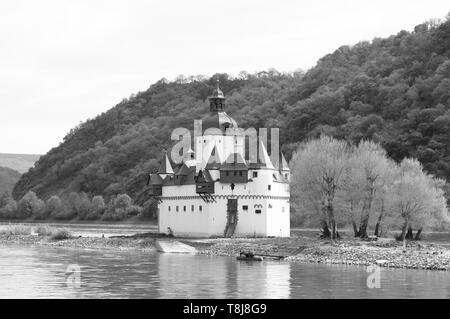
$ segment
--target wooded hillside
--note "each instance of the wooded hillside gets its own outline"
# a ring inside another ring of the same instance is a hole
[[[315,67],[304,73],[282,74],[274,70],[253,74],[241,73],[235,77],[220,73],[209,79],[201,76],[185,77],[181,76],[171,83],[162,79],[145,91],[137,93],[109,110],[73,129],[65,138],[63,143],[40,158],[35,167],[23,175],[14,189],[13,196],[18,199],[31,189],[40,197],[46,199],[55,194],[67,194],[72,191],[108,197],[125,192],[135,199],[145,188],[146,174],[157,169],[162,151],[171,146],[170,133],[175,126],[192,128],[194,119],[202,118],[208,111],[207,98],[219,77],[221,87],[227,98],[226,112],[238,121],[239,127],[279,127],[282,147],[289,159],[298,142],[324,134],[356,143],[363,139],[370,139],[382,145],[394,160],[399,161],[408,156],[418,158],[426,171],[450,181],[450,19],[440,24],[426,23],[417,26],[413,32],[402,31],[390,37],[341,47],[334,52],[320,59]]]

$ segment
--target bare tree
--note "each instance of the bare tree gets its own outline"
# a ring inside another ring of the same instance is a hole
[[[292,194],[306,200],[313,200],[317,203],[320,199],[321,225],[324,237],[328,235],[333,239],[338,239],[337,225],[334,207],[334,203],[336,192],[340,190],[344,184],[345,176],[348,170],[349,148],[347,144],[343,141],[339,141],[327,136],[321,136],[320,139],[310,141],[298,149],[293,158],[293,184],[299,186],[295,189],[300,190],[300,194]],[[316,192],[315,196],[311,196],[311,192]],[[302,194],[309,194],[303,197]]]
[[[439,181],[432,176],[424,173],[422,166],[416,159],[404,159],[399,167],[399,173],[398,177],[394,183],[392,192],[389,192],[388,200],[391,208],[399,217],[401,225],[401,232],[397,239],[405,241],[408,230],[417,227],[420,229],[419,236],[422,228],[427,225],[438,216],[447,216],[447,212],[445,206],[445,199]]]

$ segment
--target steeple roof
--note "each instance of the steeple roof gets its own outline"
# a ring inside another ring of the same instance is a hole
[[[157,173],[160,174],[173,174],[174,172],[169,160],[168,155],[167,157],[167,152],[165,152],[164,156],[161,162],[161,164],[159,168]]]
[[[249,164],[250,169],[256,169],[263,168],[274,169],[274,167],[265,147],[263,142],[259,139],[258,146],[258,156],[256,160],[252,158],[250,163]]]
[[[290,171],[289,165],[288,164],[283,154],[281,152],[281,162],[280,171]]]
[[[222,165],[220,169],[221,170],[246,170],[249,168],[248,167],[245,161],[242,157],[240,153],[232,153]]]
[[[223,92],[220,90],[219,83],[219,79],[217,79],[217,85],[214,91],[213,92],[212,96],[209,98],[216,98],[225,99]]]
[[[205,168],[206,169],[211,170],[209,169],[215,170],[213,169],[217,170],[220,169],[222,161],[220,157],[220,155],[217,149],[216,145],[215,145],[208,160],[207,164]]]
[[[227,128],[238,128],[236,121],[225,113],[225,101],[226,99],[223,93],[219,87],[219,82],[217,79],[217,86],[214,90],[211,96],[208,98],[210,103],[210,113],[202,119],[202,126],[204,130],[211,128],[218,128],[224,133]]]

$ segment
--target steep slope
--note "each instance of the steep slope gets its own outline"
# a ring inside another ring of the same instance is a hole
[[[10,195],[12,191],[14,186],[20,178],[21,174],[19,172],[9,168],[5,167],[0,167],[0,195],[6,193]]]
[[[22,176],[14,189],[13,196],[18,199],[31,189],[43,198],[71,191],[81,191],[108,196],[125,191],[135,199],[145,187],[146,174],[157,168],[162,151],[171,145],[170,134],[175,127],[192,128],[194,119],[200,118],[207,113],[208,108],[206,99],[214,87],[216,78],[220,77],[221,87],[227,97],[227,113],[237,120],[241,127],[277,127],[281,129],[280,139],[288,158],[298,142],[324,133],[354,142],[364,139],[372,139],[383,144],[394,159],[399,160],[406,156],[418,157],[429,172],[450,180],[450,20],[438,25],[424,24],[417,26],[413,32],[402,31],[388,38],[359,43],[353,46],[344,46],[319,60],[316,66],[306,73],[281,74],[273,70],[251,75],[242,73],[236,78],[221,74],[209,79],[200,77],[180,78],[170,83],[162,79],[148,89],[123,101],[110,110],[72,130],[62,144],[40,158],[35,167]]]

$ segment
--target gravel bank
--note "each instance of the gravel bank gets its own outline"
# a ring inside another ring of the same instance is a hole
[[[109,238],[87,237],[79,237],[61,240],[53,240],[46,236],[24,235],[18,235],[10,236],[0,235],[0,245],[6,245],[15,244],[19,245],[40,246],[63,247],[86,249],[113,249],[122,250],[139,249],[150,250],[154,249],[154,238]]]
[[[189,241],[192,245],[196,246],[200,253],[210,255],[236,256],[241,251],[251,251],[257,254],[263,254],[279,256],[284,256],[286,261],[316,263],[358,265],[372,265],[376,264],[383,267],[419,269],[450,271],[450,250],[437,245],[412,242],[407,245],[406,250],[398,243],[393,240],[381,239],[376,242],[367,242],[350,239],[335,242],[302,237],[284,239],[222,239]]]

